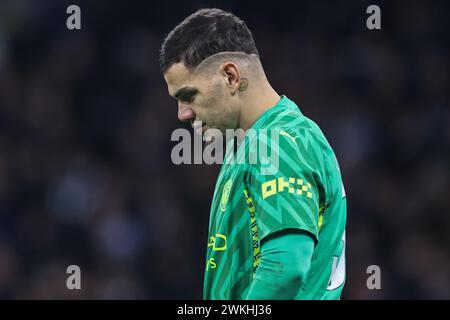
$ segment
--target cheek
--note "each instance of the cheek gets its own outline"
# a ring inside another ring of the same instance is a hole
[[[222,78],[214,78],[210,83],[208,89],[210,96],[213,100],[224,102],[228,97],[228,93],[229,91],[227,87]]]
[[[208,84],[203,96],[198,100],[198,114],[201,119],[214,125],[223,125],[227,126],[232,123],[236,113],[234,102],[231,96],[230,96],[228,88],[223,83],[216,79]]]
[[[221,90],[221,88],[217,86],[215,86],[210,88],[205,94],[205,98],[201,100],[203,101],[198,100],[201,105],[202,111],[208,114],[213,115],[221,114],[224,110],[226,105],[224,97],[220,90]]]

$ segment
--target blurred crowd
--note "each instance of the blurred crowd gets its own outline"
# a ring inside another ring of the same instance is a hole
[[[81,7],[82,30],[69,31],[66,27],[68,1],[0,0],[0,298],[15,299],[81,298],[86,299],[201,299],[210,205],[219,165],[175,165],[171,163],[171,131],[185,125],[178,123],[176,101],[170,98],[158,65],[158,51],[164,36],[186,16],[201,7],[215,6],[232,11],[246,21],[253,33],[269,80],[277,91],[297,102],[302,112],[319,124],[336,152],[342,170],[348,202],[347,251],[347,280],[343,299],[450,299],[450,131],[449,84],[449,4],[444,1],[410,1],[380,2],[383,29],[370,31],[366,27],[368,2],[307,1],[284,5],[249,1],[193,1],[154,3],[147,1],[73,1]],[[66,290],[66,267],[73,264],[81,266],[82,290]],[[367,290],[368,265],[378,265],[381,270],[381,290]]]

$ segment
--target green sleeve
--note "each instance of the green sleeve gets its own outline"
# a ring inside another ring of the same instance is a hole
[[[246,299],[249,300],[285,300],[294,299],[304,283],[309,271],[315,243],[312,236],[308,233],[292,229],[287,229],[267,237],[261,245],[261,259],[248,293]]]

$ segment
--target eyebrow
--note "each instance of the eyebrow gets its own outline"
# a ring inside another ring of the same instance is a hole
[[[183,96],[189,94],[196,94],[200,91],[199,90],[193,87],[183,87],[176,91],[174,95],[172,96],[176,99],[178,99]]]

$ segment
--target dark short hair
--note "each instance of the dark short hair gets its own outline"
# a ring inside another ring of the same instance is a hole
[[[191,15],[178,25],[168,34],[163,43],[160,52],[160,67],[162,74],[174,63],[182,62],[189,68],[194,68],[200,64],[203,60],[215,54],[222,52],[243,52],[249,54],[258,54],[251,32],[244,21],[233,14],[219,9],[214,8],[212,9],[201,9]]]

